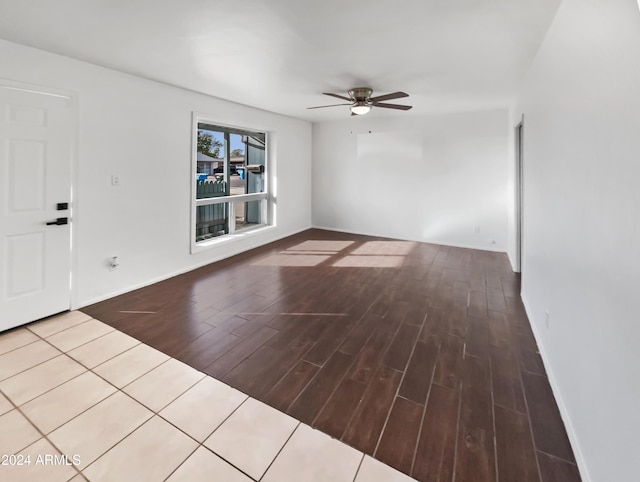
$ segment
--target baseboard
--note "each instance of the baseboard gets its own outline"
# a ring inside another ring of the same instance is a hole
[[[318,229],[349,234],[353,234],[360,235],[393,239],[431,244],[461,248],[478,250],[502,253],[506,253],[506,251],[497,247],[468,245],[458,243],[438,241],[438,242],[421,239],[401,238],[392,238],[387,235],[378,233],[339,229],[338,228],[313,225],[313,229]]]
[[[71,310],[81,309],[81,308],[142,288],[189,272],[210,264],[215,263],[250,250],[272,243],[307,230],[312,228],[310,226],[302,228],[284,234],[280,234],[273,238],[263,243],[258,244],[246,250],[232,253],[203,261],[182,269],[136,284],[127,287],[95,298],[84,301],[79,301],[76,306],[71,305]]]
[[[536,324],[533,320],[532,313],[526,300],[525,296],[521,293],[521,298],[535,339],[542,359],[547,376],[563,422],[566,429],[568,438],[573,451],[576,462],[578,468],[583,482],[591,482],[591,478],[575,432],[572,425],[568,410],[562,397],[560,388],[558,384],[548,357],[545,350],[544,345]]]

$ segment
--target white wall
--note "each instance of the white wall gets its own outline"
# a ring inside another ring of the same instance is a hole
[[[78,162],[73,233],[75,264],[73,271],[73,306],[81,306],[243,251],[307,228],[311,225],[311,125],[305,122],[206,96],[0,40],[0,79],[37,85],[73,93],[78,103]],[[191,111],[198,111],[229,125],[252,125],[275,133],[275,161],[277,168],[272,173],[277,181],[277,227],[254,236],[194,255],[190,255],[191,164]],[[119,255],[121,266],[112,272],[107,269],[107,258]],[[110,185],[110,174],[119,174],[121,185],[115,188]]]
[[[507,250],[507,176],[509,123],[507,110],[431,116],[417,116],[378,118],[376,112],[360,117],[347,117],[344,121],[313,124],[313,226],[360,233],[457,246],[503,251]]]
[[[640,322],[638,303],[640,285],[640,14],[636,0],[564,0],[521,90],[513,117],[525,116],[524,149],[524,222],[523,297],[585,481],[602,482],[640,480],[640,348]],[[550,312],[550,327],[545,329],[544,310]]]

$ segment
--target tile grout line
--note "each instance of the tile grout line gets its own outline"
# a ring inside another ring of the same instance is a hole
[[[152,414],[149,418],[145,420],[113,445],[108,448],[83,469],[81,473],[96,462],[102,457],[155,417],[158,417],[192,440],[197,444],[195,449],[171,472],[167,478],[171,476],[199,447],[206,449],[239,471],[251,478],[250,476],[220,455],[205,446],[204,443],[199,441],[164,417],[159,413],[169,405],[174,402],[197,384],[207,377],[211,376],[204,374],[204,376],[193,385],[183,392],[176,398],[163,407],[157,412],[149,407],[126,392],[112,384],[117,391],[89,408],[94,407],[108,398],[110,398],[118,392],[129,398],[142,406]],[[205,441],[242,405],[251,397],[247,396],[223,421],[219,423],[211,433],[205,437]],[[172,359],[171,357],[156,367],[156,368]],[[79,415],[64,423],[65,424],[78,417]],[[88,409],[81,413],[84,413],[90,409]]]
[[[176,398],[172,400],[158,411],[153,410],[140,401],[136,399],[123,390],[125,388],[152,371],[168,362],[173,359],[173,357],[169,357],[169,358],[147,372],[121,388],[117,387],[107,380],[105,378],[105,381],[115,388],[116,392],[101,400],[74,417],[63,424],[64,425],[97,405],[107,399],[111,397],[116,393],[119,392],[130,398],[143,406],[153,414],[151,417],[143,422],[133,430],[126,435],[120,440],[110,447],[89,464],[81,471],[76,469],[79,473],[83,475],[82,472],[99,460],[103,456],[108,452],[121,443],[132,434],[138,430],[155,416],[160,418],[174,427],[189,438],[197,443],[197,448],[186,457],[171,473],[167,478],[171,476],[192,454],[200,447],[202,447],[207,450],[211,452],[224,461],[239,471],[246,475],[250,478],[254,480],[254,479],[232,463],[220,455],[208,448],[204,443],[215,431],[219,428],[243,405],[251,398],[254,398],[246,394],[246,398],[223,420],[219,423],[213,431],[207,436],[203,442],[198,441],[168,420],[159,413],[172,403],[174,402],[206,377],[210,377],[222,383],[224,383],[209,375],[203,373],[204,376],[195,383],[188,388],[183,392],[179,394]],[[272,460],[268,467],[263,474],[260,479],[264,476],[271,466],[277,457],[284,448],[294,433],[302,423],[297,419],[298,424],[292,432],[286,441]],[[123,352],[111,358],[112,359],[119,355],[128,351],[135,347],[131,347]],[[66,351],[61,354],[63,354],[73,360],[73,359]],[[87,368],[87,369],[84,373],[88,371],[97,375],[92,369]],[[58,430],[56,429],[52,430],[51,432]],[[95,368],[101,365],[100,364],[93,368]],[[313,429],[310,424],[309,427]],[[83,367],[85,366],[80,363]],[[288,416],[288,414],[284,414]],[[361,453],[361,451],[357,451]]]
[[[363,463],[364,463],[364,459],[368,455],[363,452],[361,452],[362,454],[362,456],[359,463],[357,468],[352,482],[356,482],[356,478],[357,479]]]
[[[62,455],[66,456],[63,451],[58,448],[38,426],[21,410],[20,406],[16,405],[5,393],[0,390],[0,391],[14,408],[6,413],[10,413],[12,410],[16,410],[41,436],[39,439],[18,450],[19,451],[25,450],[44,439],[56,450]],[[82,472],[73,464],[72,465],[73,469],[77,472],[74,476],[75,477]]]
[[[40,396],[45,394],[58,387],[72,380],[85,373],[90,372],[104,380],[107,383],[115,388],[117,391],[97,402],[93,405],[80,413],[76,415],[58,427],[50,431],[49,433],[52,433],[68,423],[104,401],[119,392],[122,393],[138,403],[140,403],[132,397],[124,392],[120,389],[107,380],[101,377],[90,369],[81,363],[76,360],[65,351],[60,350],[47,340],[48,337],[44,338],[40,335],[34,332],[31,332],[38,336],[42,342],[43,341],[53,347],[61,353],[54,358],[63,355],[70,359],[81,366],[85,368],[85,371],[77,376],[57,386],[52,389],[45,392],[31,400],[34,400]],[[82,473],[86,468],[90,466],[110,450],[134,432],[152,418],[153,416],[143,422],[133,430],[120,440],[101,454],[94,460],[81,470],[74,465],[74,469],[81,475],[84,477]],[[34,426],[38,432],[42,434],[43,438],[47,440],[55,449],[62,454],[62,450],[59,449],[57,445],[52,442],[34,423],[29,417],[27,417],[16,405],[16,407],[22,415],[24,417],[28,420],[30,424]],[[68,330],[62,330],[60,331],[48,336],[53,336],[54,334],[61,333]],[[73,326],[78,326],[83,323],[76,324],[68,329],[75,327]],[[12,404],[13,404],[13,401],[7,397]],[[41,364],[33,366],[39,366]],[[111,333],[112,331],[108,332]]]
[[[155,416],[159,417],[166,421],[166,420],[157,413],[124,391],[120,388],[116,386],[108,380],[105,379],[83,364],[68,354],[68,351],[71,351],[79,347],[75,347],[67,351],[63,351],[48,341],[48,337],[44,338],[40,335],[34,332],[31,332],[40,338],[40,341],[44,341],[54,348],[60,352],[60,354],[52,358],[32,367],[33,368],[53,359],[63,355],[70,359],[84,368],[85,368],[85,371],[70,379],[62,383],[51,389],[46,391],[30,400],[21,404],[19,408],[14,402],[1,391],[0,391],[18,411],[21,415],[27,419],[30,424],[35,427],[38,432],[42,435],[42,438],[46,439],[56,450],[62,454],[62,450],[59,449],[56,444],[53,443],[44,432],[42,432],[26,414],[24,414],[20,408],[23,405],[32,401],[49,392],[86,373],[90,372],[97,376],[116,389],[116,391],[108,396],[97,402],[91,406],[79,413],[74,416],[59,426],[50,431],[49,433],[52,433],[73,420],[85,413],[99,404],[110,398],[119,392],[135,401],[137,403],[138,403],[153,414],[152,416],[144,421],[121,439],[113,445],[109,447],[106,451],[102,453],[95,459],[85,467],[81,470],[74,465],[74,469],[80,474],[84,476],[82,473],[85,469],[89,467],[104,455],[145,424]],[[172,357],[167,357],[169,358],[139,377],[132,381],[128,384],[121,388],[124,388],[140,378],[145,375],[172,359]],[[120,353],[93,368],[95,368],[120,355],[143,343],[139,341],[139,343]],[[50,335],[48,336],[52,336],[56,334],[61,333],[84,323],[84,322],[73,326]],[[120,331],[113,328],[112,330],[102,336],[106,336],[106,335],[115,331]],[[100,336],[89,341],[89,342],[97,339],[102,337]],[[183,433],[191,438],[190,436],[183,431],[178,429]],[[19,372],[23,373],[29,369]],[[169,403],[173,403],[174,399]],[[196,439],[196,443],[200,444]],[[180,397],[184,392],[179,395]],[[189,389],[193,387],[192,385]],[[34,445],[30,444],[29,446]],[[189,390],[187,389],[185,392]],[[163,409],[167,407],[165,406]]]
[[[549,457],[563,462],[573,466],[577,467],[576,463],[550,453],[539,449],[535,449],[535,447],[534,446],[534,450],[548,456]]]
[[[32,330],[30,326],[38,324],[42,322],[48,321],[47,318],[39,320],[23,325],[24,328],[28,330],[35,335],[42,339],[55,335],[79,326],[84,324],[95,319],[88,314],[82,313],[89,317],[89,318],[85,320],[66,327],[52,333],[51,333],[44,337],[40,334]],[[48,318],[53,320],[56,316],[60,316],[62,314],[58,314]],[[67,312],[63,312],[63,314]],[[68,312],[71,313],[71,311]]]
[[[32,340],[22,345],[20,345],[0,354],[0,358],[4,356],[14,352],[19,349],[24,348],[41,340],[39,337],[30,331],[27,331],[37,337],[35,340]],[[2,332],[0,335],[4,336],[5,335],[9,333]],[[16,331],[16,332],[20,330],[20,328],[19,327]]]
[[[287,445],[295,433],[303,423],[297,419],[293,419],[299,423],[296,426],[282,446],[278,451],[274,458],[271,461],[261,476],[256,480],[261,481],[271,468],[273,464]],[[311,426],[308,427],[312,428]]]
[[[194,450],[187,455],[187,457],[178,464],[163,480],[165,482],[176,472],[183,466],[185,462],[191,458],[195,453],[197,451],[202,447],[202,444],[198,444],[194,449]]]

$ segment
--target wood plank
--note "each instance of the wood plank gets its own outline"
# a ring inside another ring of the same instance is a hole
[[[242,338],[246,338],[250,336],[260,329],[264,325],[254,320],[246,320],[244,323],[233,329],[230,333],[238,336]]]
[[[418,340],[425,343],[429,337],[434,336],[441,340],[444,338],[448,330],[448,321],[445,310],[441,308],[430,307],[428,312],[421,332]]]
[[[269,405],[281,411],[286,412],[288,408],[314,377],[321,368],[317,366],[301,359],[292,369],[265,397],[263,401]]]
[[[487,304],[488,310],[503,312],[507,311],[506,301],[505,301],[502,289],[502,285],[500,288],[488,288],[486,294],[487,292]]]
[[[262,344],[257,350],[252,352],[231,370],[220,379],[231,386],[255,398],[257,398],[252,388],[255,380],[254,375],[258,375],[263,367],[279,353],[275,350]]]
[[[447,315],[448,333],[459,337],[463,339],[466,335],[468,323],[466,300],[464,301],[455,301],[450,304]]]
[[[344,378],[314,422],[314,427],[333,437],[340,439],[343,435],[352,417],[360,402],[366,388],[366,385],[350,378]]]
[[[389,310],[393,301],[393,297],[394,295],[392,291],[386,291],[381,293],[373,304],[367,314],[382,316],[383,317]]]
[[[535,457],[535,451],[532,440],[528,417],[524,414],[500,407],[494,406],[495,416],[496,444],[498,473],[501,480],[510,480],[522,482],[539,482],[540,478]]]
[[[401,398],[397,397],[390,413],[388,421],[375,454],[377,459],[405,473],[410,473],[413,461],[418,433],[424,409],[423,405]]]
[[[357,322],[345,337],[343,341],[338,348],[340,352],[352,355],[357,355],[370,337],[377,322],[381,322],[383,318],[375,315],[365,315],[365,317]]]
[[[424,323],[427,316],[428,310],[429,301],[426,297],[425,299],[419,302],[415,302],[410,305],[410,307],[403,320],[403,323],[407,325],[416,326],[422,327]]]
[[[410,303],[404,299],[394,299],[390,304],[389,309],[383,318],[383,321],[380,326],[382,328],[395,333],[400,325],[404,322],[405,318],[411,307]],[[403,294],[404,290],[399,293]]]
[[[512,338],[509,324],[505,315],[501,313],[493,311],[489,311],[488,324],[489,342],[491,345],[504,348],[510,346]]]
[[[315,419],[335,389],[341,381],[353,360],[352,356],[339,352],[335,352],[329,359],[323,368],[318,372],[314,378],[291,406],[287,412],[291,415],[304,423],[311,424]]]
[[[370,455],[374,452],[395,396],[402,376],[400,372],[381,366],[366,391],[342,439],[347,443]]]
[[[439,350],[439,342],[433,337],[425,343],[419,341],[415,346],[414,351],[406,371],[402,384],[398,393],[401,396],[417,403],[424,404],[426,399],[433,375],[435,365]]]
[[[492,407],[489,368],[489,361],[468,355],[464,361],[464,374],[462,383],[460,415],[457,444],[456,463],[456,479],[467,481],[492,482],[496,479],[494,448],[493,414]]]
[[[501,280],[502,290],[505,297],[520,297],[520,283],[519,274],[512,273],[510,274],[505,274],[501,275]]]
[[[313,345],[312,342],[305,340],[299,340],[291,345],[286,347],[282,350],[276,351],[270,359],[260,367],[255,369],[250,383],[246,385],[252,396],[257,399],[264,400],[267,394],[290,370]]]
[[[482,358],[488,358],[490,353],[489,346],[489,338],[488,319],[480,318],[470,316],[468,321],[469,321],[466,339],[465,340],[465,353]]]
[[[381,329],[376,329],[355,359],[347,374],[348,377],[360,383],[367,385],[380,364],[393,334]]]
[[[188,345],[174,357],[200,371],[205,371],[208,366],[242,341],[244,339],[232,334],[222,334],[216,333],[207,338],[206,334],[199,339]]]
[[[303,333],[311,328],[316,320],[316,318],[309,316],[291,316],[287,318],[287,324],[277,331],[278,332],[268,339],[264,344],[275,349],[282,349],[293,343],[296,340],[303,335]]]
[[[384,357],[383,362],[385,366],[401,371],[405,370],[407,363],[417,339],[421,327],[419,326],[407,325],[403,324],[395,335]]]
[[[508,348],[491,347],[492,386],[493,390],[494,402],[496,405],[522,413],[527,413],[524,397],[520,373],[515,356]]]
[[[221,379],[235,367],[247,358],[273,336],[279,332],[268,326],[262,326],[261,328],[238,344],[215,361],[206,368],[206,373],[216,378]]]
[[[575,464],[573,453],[554,397],[547,379],[544,377],[523,372],[522,378],[531,421],[536,449]]]
[[[538,451],[537,453],[541,475],[541,482],[581,482],[581,477],[578,469],[576,465]]]
[[[441,345],[437,361],[434,379],[434,383],[436,383],[454,390],[458,389],[462,373],[463,359],[463,354],[464,342],[459,338],[452,335],[447,335]]]
[[[468,312],[470,316],[480,317],[487,318],[488,316],[487,300],[485,292],[476,290],[471,290],[469,293],[469,303]]]
[[[454,302],[462,302],[466,306],[469,294],[470,286],[467,281],[455,280],[453,284],[452,298]]]
[[[337,317],[332,325],[324,332],[315,345],[305,356],[304,359],[317,365],[323,365],[335,350],[342,342],[344,338],[351,328],[352,324],[349,319],[339,318]]]
[[[411,476],[422,482],[452,481],[453,476],[454,462],[459,403],[459,391],[445,388],[437,385],[433,385],[430,392],[412,471]]]
[[[546,377],[546,371],[541,357],[539,352],[518,347],[517,351],[516,351],[520,365],[521,371],[541,376]]]

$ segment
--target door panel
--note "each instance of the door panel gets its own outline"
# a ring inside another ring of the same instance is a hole
[[[22,296],[38,294],[44,290],[44,254],[45,244],[44,233],[38,232],[8,236],[6,240],[7,248],[5,261],[7,282],[6,299],[9,302],[14,299]]]
[[[31,211],[41,212],[44,208],[45,200],[45,155],[46,143],[39,141],[15,139],[9,139],[8,144],[7,169],[7,176],[9,195],[8,214],[19,214],[20,212]]]
[[[70,211],[57,211],[57,203],[70,202],[71,188],[72,118],[70,98],[0,86],[0,327],[0,331],[69,309],[70,305],[70,281],[71,225],[46,225],[60,217],[70,217]]]

